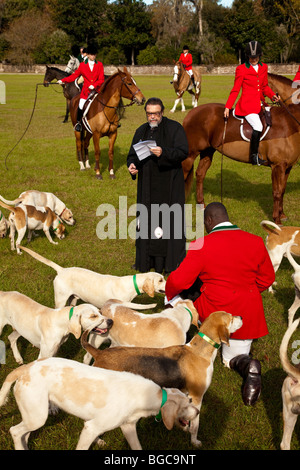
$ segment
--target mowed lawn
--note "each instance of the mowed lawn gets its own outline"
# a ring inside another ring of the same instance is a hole
[[[78,266],[102,273],[120,275],[135,274],[131,267],[134,261],[135,251],[134,240],[129,236],[119,236],[119,219],[129,224],[135,219],[126,215],[136,198],[136,182],[131,180],[126,165],[126,158],[134,130],[145,121],[144,109],[135,105],[127,108],[115,146],[115,180],[110,180],[108,170],[108,138],[101,139],[101,165],[104,181],[96,180],[94,172],[94,154],[92,141],[90,147],[91,170],[80,171],[75,152],[75,141],[71,123],[62,124],[65,111],[65,100],[60,86],[42,87],[43,75],[1,74],[0,79],[6,84],[6,104],[0,105],[0,194],[7,199],[15,199],[23,190],[32,189],[53,192],[71,208],[76,219],[76,226],[67,227],[67,237],[56,245],[51,245],[42,233],[28,245],[26,238],[21,243],[64,267]],[[252,408],[244,406],[240,394],[241,378],[234,372],[224,368],[219,354],[216,359],[212,383],[204,398],[200,419],[199,438],[202,442],[202,450],[279,450],[282,433],[282,411],[281,388],[285,375],[280,364],[279,347],[287,325],[287,312],[294,299],[293,270],[285,258],[276,276],[277,284],[275,295],[266,292],[262,294],[269,331],[269,335],[253,343],[253,355],[262,362],[263,389],[259,402]],[[270,169],[243,164],[223,158],[223,201],[229,212],[231,221],[243,229],[266,238],[259,223],[264,219],[272,220],[272,194]],[[0,240],[1,259],[0,288],[4,291],[16,290],[49,307],[54,307],[53,281],[56,272],[32,258],[26,252],[19,256],[10,249],[9,237]],[[50,416],[43,428],[32,433],[29,443],[30,448],[36,450],[54,450],[75,449],[84,422],[61,411],[56,415]],[[156,422],[154,417],[140,420],[137,428],[143,450],[194,451],[188,434],[178,429],[167,431],[162,422]],[[181,122],[191,108],[191,97],[185,96],[186,112],[182,113],[178,107],[174,115],[170,113],[175,97],[169,76],[135,76],[136,81],[146,98],[157,96],[164,100],[166,116]],[[199,104],[211,102],[225,102],[233,82],[233,76],[213,76],[205,75]],[[22,420],[12,393],[9,400],[0,410],[0,450],[14,449],[9,428]],[[287,225],[300,226],[299,205],[299,163],[290,174],[284,199],[285,211],[289,218]],[[216,153],[211,167],[205,180],[205,202],[220,201],[221,163],[220,154]],[[116,230],[114,238],[99,239],[97,232],[105,207],[115,212]],[[7,374],[17,367],[7,338],[12,330],[6,325],[0,338],[6,344],[6,363],[0,367],[0,385]],[[71,335],[59,352],[59,356],[82,362],[84,353],[79,342]],[[106,450],[129,450],[120,429],[105,433]],[[21,338],[18,343],[25,363],[36,359],[39,351]],[[292,449],[300,450],[300,428],[298,422],[292,440]],[[157,311],[163,307],[163,295],[156,295]],[[30,127],[20,141],[32,114],[35,98],[36,104]],[[188,203],[195,205],[195,186]],[[153,302],[145,295],[141,295],[139,302]],[[120,206],[120,196],[125,197],[126,206]],[[9,212],[3,208],[3,214],[7,217]],[[299,332],[295,332],[294,339],[299,338]],[[293,352],[290,342],[289,356]]]

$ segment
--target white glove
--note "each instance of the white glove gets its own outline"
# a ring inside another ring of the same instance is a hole
[[[91,84],[89,87],[90,90],[93,90],[94,88],[93,84],[92,86]]]
[[[57,83],[61,85],[63,84],[62,80],[58,80]]]

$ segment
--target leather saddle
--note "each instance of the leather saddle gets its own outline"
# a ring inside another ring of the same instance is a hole
[[[253,130],[252,126],[248,123],[244,116],[239,116],[235,114],[235,110],[234,109],[232,114],[234,118],[239,120],[240,122],[240,134],[242,139],[248,142],[250,142]],[[269,107],[263,107],[259,114],[259,116],[263,125],[263,129],[260,139],[261,142],[264,139],[268,132],[272,124],[271,113],[271,108]]]

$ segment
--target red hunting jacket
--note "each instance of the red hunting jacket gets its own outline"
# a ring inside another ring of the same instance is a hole
[[[62,79],[62,83],[69,83],[73,81],[80,76],[84,77],[84,81],[80,97],[81,98],[87,99],[90,93],[89,86],[93,85],[97,92],[99,91],[101,86],[104,81],[104,70],[103,65],[100,61],[95,61],[94,66],[92,71],[90,67],[88,61],[81,62],[79,66],[74,73],[69,76]]]
[[[266,64],[259,62],[258,67],[258,72],[248,63],[241,64],[236,68],[234,85],[231,91],[225,107],[231,109],[233,106],[238,96],[241,89],[242,89],[242,94],[236,105],[235,110],[236,115],[241,116],[245,116],[252,113],[259,114],[261,107],[261,103],[264,102],[264,95],[271,99],[275,94],[268,85],[268,68]]]
[[[185,70],[191,70],[192,68],[192,64],[193,62],[192,55],[189,53],[188,52],[186,56],[184,53],[181,53],[179,60],[179,61],[183,63]]]
[[[252,339],[261,337],[268,334],[261,295],[275,280],[275,273],[270,259],[262,238],[241,230],[236,225],[215,228],[206,236],[191,243],[185,258],[176,270],[169,275],[166,285],[166,296],[169,301],[182,291],[191,287],[198,276],[203,283],[201,290],[201,294],[194,302],[201,322],[214,311],[226,311],[234,315],[241,316],[243,320],[243,326],[230,336],[236,339]]]

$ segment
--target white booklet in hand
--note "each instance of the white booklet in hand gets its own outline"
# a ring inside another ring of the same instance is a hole
[[[150,149],[157,146],[155,145],[157,145],[155,141],[151,140],[147,140],[145,141],[141,141],[133,145],[133,147],[140,161],[146,158],[151,155],[151,153]]]

